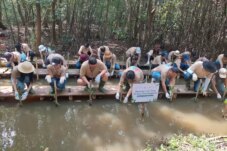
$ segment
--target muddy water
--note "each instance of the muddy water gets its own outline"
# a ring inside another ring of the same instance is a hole
[[[147,117],[143,120],[140,118],[137,105],[133,104],[123,104],[110,100],[100,100],[95,102],[91,108],[86,102],[66,101],[62,101],[60,107],[55,107],[52,102],[47,101],[28,103],[22,107],[18,107],[14,104],[5,103],[1,103],[0,110],[0,120],[1,146],[2,150],[28,151],[35,150],[43,150],[48,146],[50,150],[59,151],[65,150],[70,151],[78,150],[83,151],[119,151],[124,150],[131,151],[143,149],[146,145],[146,141],[153,140],[157,141],[162,137],[168,137],[175,133],[188,133],[190,132],[199,134],[204,133],[210,133],[227,135],[227,121],[223,121],[220,111],[223,103],[213,100],[201,100],[197,103],[195,103],[189,99],[179,99],[173,103],[169,103],[164,100],[147,104]]]
[[[137,104],[129,104],[125,105],[110,99],[106,100],[102,99],[96,100],[91,108],[86,101],[81,102],[77,101],[61,101],[60,107],[55,107],[53,102],[48,101],[25,103],[23,107],[19,107],[14,103],[0,102],[0,142],[2,150],[29,151],[42,151],[47,147],[52,151],[60,151],[64,150],[71,151],[77,150],[82,151],[136,151],[145,148],[147,142],[153,141],[157,142],[163,137],[167,137],[177,133],[194,133],[198,134],[209,133],[213,133],[216,135],[227,135],[227,122],[222,119],[221,114],[222,102],[216,100],[212,98],[207,99],[200,99],[198,103],[193,102],[190,98],[178,98],[174,103],[168,103],[165,99],[160,101],[147,104],[147,108],[146,117],[142,120],[139,114],[139,110]],[[9,80],[1,80],[0,85],[10,85]],[[70,79],[69,84],[74,85],[76,80]],[[46,83],[42,80],[35,83],[41,85]]]

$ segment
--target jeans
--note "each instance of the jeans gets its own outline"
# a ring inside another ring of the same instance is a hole
[[[75,65],[76,70],[77,69],[80,69],[81,68],[81,64],[83,64],[79,61],[77,61]]]
[[[29,78],[30,77],[25,77],[24,79],[20,78],[17,78],[17,81],[16,86],[18,91],[23,92],[25,91],[26,85],[28,88],[31,82]]]
[[[115,62],[114,69],[116,70],[120,70],[120,65],[116,63]],[[110,69],[111,65],[112,64],[108,61],[107,60],[105,64],[108,69]]]
[[[56,85],[59,90],[64,90],[65,89],[66,81],[66,79],[61,85],[60,80],[60,78],[51,78],[51,82],[50,85],[53,90],[54,90],[54,81],[56,81]]]

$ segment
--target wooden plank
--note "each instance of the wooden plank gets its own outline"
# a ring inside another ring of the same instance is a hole
[[[84,86],[66,86],[66,88],[65,90],[61,92],[59,90],[58,96],[64,96],[62,97],[73,96],[89,96],[89,93],[85,92],[84,90]],[[34,85],[33,88],[35,92],[36,93],[29,96],[45,97],[54,95],[49,94],[50,86],[46,85],[42,86],[38,85]],[[116,94],[117,90],[117,84],[108,84],[104,86],[107,91],[104,93],[102,93],[97,90],[94,94],[98,96],[113,96]],[[184,85],[176,85],[175,88],[175,94],[180,95],[194,95],[197,93],[191,90],[188,91]],[[1,86],[0,89],[0,97],[14,97],[14,93],[12,91],[12,86]],[[161,92],[160,90],[159,94],[163,94],[162,90]],[[214,94],[213,92],[209,92],[208,94]]]
[[[7,77],[9,77],[11,74],[11,70],[10,68],[7,72],[3,73],[6,69],[7,68],[0,68],[0,76]],[[67,71],[69,74],[69,76],[79,76],[79,69],[68,69]],[[41,76],[45,76],[47,73],[47,69],[36,69],[35,74],[36,76],[38,71],[38,75]],[[148,75],[150,75],[148,70],[142,70],[145,76]],[[115,75],[118,75],[119,72],[124,70],[115,70]]]

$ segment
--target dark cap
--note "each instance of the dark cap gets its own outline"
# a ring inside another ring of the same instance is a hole
[[[134,80],[135,76],[135,75],[134,71],[130,70],[126,72],[126,79],[133,80]]]
[[[93,65],[97,64],[97,59],[95,57],[91,56],[90,58],[89,56],[89,62],[88,60],[89,64]]]
[[[61,58],[57,57],[52,58],[52,62],[51,60],[52,63],[50,64],[54,65],[58,65],[62,63],[62,62]]]
[[[211,73],[217,72],[216,71],[217,69],[215,64],[213,62],[209,61],[204,61],[203,64],[203,68],[207,71]]]

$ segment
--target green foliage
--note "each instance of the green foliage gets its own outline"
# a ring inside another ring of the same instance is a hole
[[[192,151],[201,150],[207,150],[212,151],[216,150],[215,145],[215,144],[209,141],[205,135],[200,136],[196,136],[192,134],[190,134],[186,136],[182,135],[175,135],[168,139],[167,144],[161,144],[159,148],[155,149],[158,151],[175,151],[188,150]],[[152,148],[149,144],[144,151],[151,151],[152,149]]]

